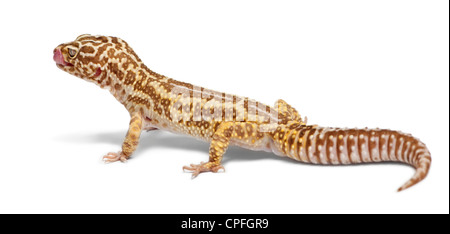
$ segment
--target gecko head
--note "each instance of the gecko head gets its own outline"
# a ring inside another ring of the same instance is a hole
[[[88,34],[82,34],[73,41],[71,42],[61,44],[53,50],[53,59],[56,63],[57,67],[71,74],[86,80],[94,82],[103,87],[108,86],[112,79],[106,79],[107,77],[112,76],[120,78],[123,78],[124,74],[119,72],[124,64],[133,64],[138,67],[139,58],[134,53],[125,41],[115,37],[103,36],[95,36]]]
[[[76,38],[74,41],[66,43],[61,44],[53,50],[53,59],[56,63],[57,67],[71,74],[76,76],[87,80],[94,81],[102,74],[102,69],[105,64],[99,59],[100,55],[98,52],[98,48],[93,46],[94,41],[98,45],[107,41],[106,38],[102,42],[102,38],[98,37],[94,37],[88,34],[83,34]],[[93,40],[90,41],[82,40],[91,36]]]

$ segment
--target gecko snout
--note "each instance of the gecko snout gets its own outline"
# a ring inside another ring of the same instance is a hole
[[[56,64],[64,66],[73,66],[73,64],[66,62],[62,53],[60,49],[56,48],[55,48],[53,52],[54,53],[53,58],[53,59],[56,63]]]

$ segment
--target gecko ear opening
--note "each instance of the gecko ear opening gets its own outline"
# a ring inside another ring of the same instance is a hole
[[[95,72],[94,77],[97,77],[101,75],[102,71],[100,67],[98,69],[97,67],[96,74]]]

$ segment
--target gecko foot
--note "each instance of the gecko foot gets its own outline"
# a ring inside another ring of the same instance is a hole
[[[118,153],[112,152],[107,153],[104,157],[103,155],[103,160],[105,163],[109,163],[118,161],[125,162],[127,161],[127,157],[120,151]]]
[[[186,171],[192,172],[192,178],[193,178],[197,177],[200,173],[205,172],[215,172],[213,173],[219,172],[219,170],[225,171],[225,168],[221,165],[214,165],[214,164],[210,162],[204,163],[206,162],[202,162],[199,164],[190,164],[190,166],[183,166],[183,170],[188,170]]]

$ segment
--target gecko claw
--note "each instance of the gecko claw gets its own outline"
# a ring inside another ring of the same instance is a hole
[[[190,164],[190,166],[183,166],[183,171],[193,172],[192,173],[191,179],[193,179],[197,177],[200,173],[205,172],[213,172],[215,173],[220,171],[221,172],[225,172],[225,168],[221,165],[214,165],[214,164],[209,162],[205,163],[206,162],[202,162],[199,164]]]

